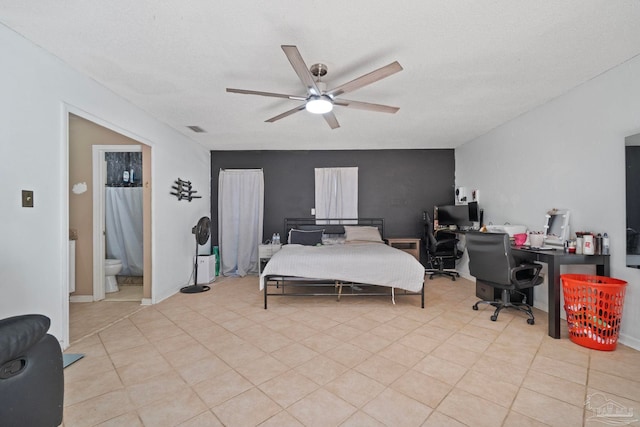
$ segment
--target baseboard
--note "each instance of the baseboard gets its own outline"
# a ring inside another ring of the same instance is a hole
[[[91,295],[74,295],[69,297],[69,302],[72,303],[81,303],[94,302],[93,296]]]
[[[633,337],[628,336],[630,335],[620,333],[619,340],[620,343],[624,345],[632,348],[638,350],[640,350],[640,339]]]
[[[460,271],[456,269],[456,271],[460,274],[460,278],[461,277],[475,283],[475,277],[468,274],[464,272],[460,272]]]

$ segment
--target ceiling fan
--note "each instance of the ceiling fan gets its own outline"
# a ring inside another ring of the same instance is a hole
[[[383,79],[402,70],[402,66],[396,61],[327,91],[326,84],[320,79],[327,74],[327,67],[323,64],[314,64],[308,68],[296,46],[290,45],[282,45],[281,47],[307,91],[306,95],[302,96],[250,90],[227,88],[226,92],[284,98],[304,102],[303,104],[269,119],[265,122],[274,122],[306,109],[310,113],[322,114],[326,121],[333,130],[340,126],[333,111],[333,105],[371,111],[390,113],[396,113],[400,108],[385,105],[342,99],[340,96]]]

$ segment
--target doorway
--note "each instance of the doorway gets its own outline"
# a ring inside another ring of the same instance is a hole
[[[109,151],[128,152],[137,152],[142,154],[142,165],[141,174],[133,179],[142,183],[143,202],[142,200],[143,253],[142,296],[137,301],[137,306],[151,304],[152,293],[151,282],[151,146],[126,135],[124,131],[111,128],[109,124],[100,125],[98,119],[85,117],[69,112],[68,121],[69,233],[76,238],[75,248],[75,291],[69,294],[69,303],[82,303],[83,309],[78,311],[78,305],[69,309],[70,340],[79,337],[74,331],[74,325],[86,331],[79,336],[85,336],[87,330],[99,330],[103,322],[112,322],[117,319],[86,318],[82,313],[86,313],[86,304],[131,304],[131,303],[104,301],[105,296],[104,281],[104,261],[106,254],[104,231],[104,188],[106,168],[103,162],[96,166],[94,160],[94,147],[102,147],[96,151],[102,156]]]
[[[143,296],[144,269],[143,230],[143,177],[142,147],[138,145],[92,145],[93,161],[93,215],[94,219],[93,238],[94,253],[93,268],[93,290],[94,300],[142,302]]]

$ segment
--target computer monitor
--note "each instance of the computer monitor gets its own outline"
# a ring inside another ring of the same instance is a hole
[[[458,227],[467,227],[472,225],[469,219],[469,211],[467,205],[444,205],[442,206],[437,206],[434,210],[434,214],[437,214],[438,224],[440,226],[447,226],[454,225]]]
[[[469,202],[467,206],[468,206],[468,220],[472,222],[479,222],[481,221],[480,216],[480,211],[479,207],[478,202]]]

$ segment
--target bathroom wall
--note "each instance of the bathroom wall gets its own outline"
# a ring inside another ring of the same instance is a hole
[[[142,186],[142,152],[108,152],[104,154],[107,165],[107,186],[115,187],[120,186]],[[129,173],[127,182],[124,182],[123,174],[125,170]],[[133,172],[133,177],[129,176],[132,170]]]

